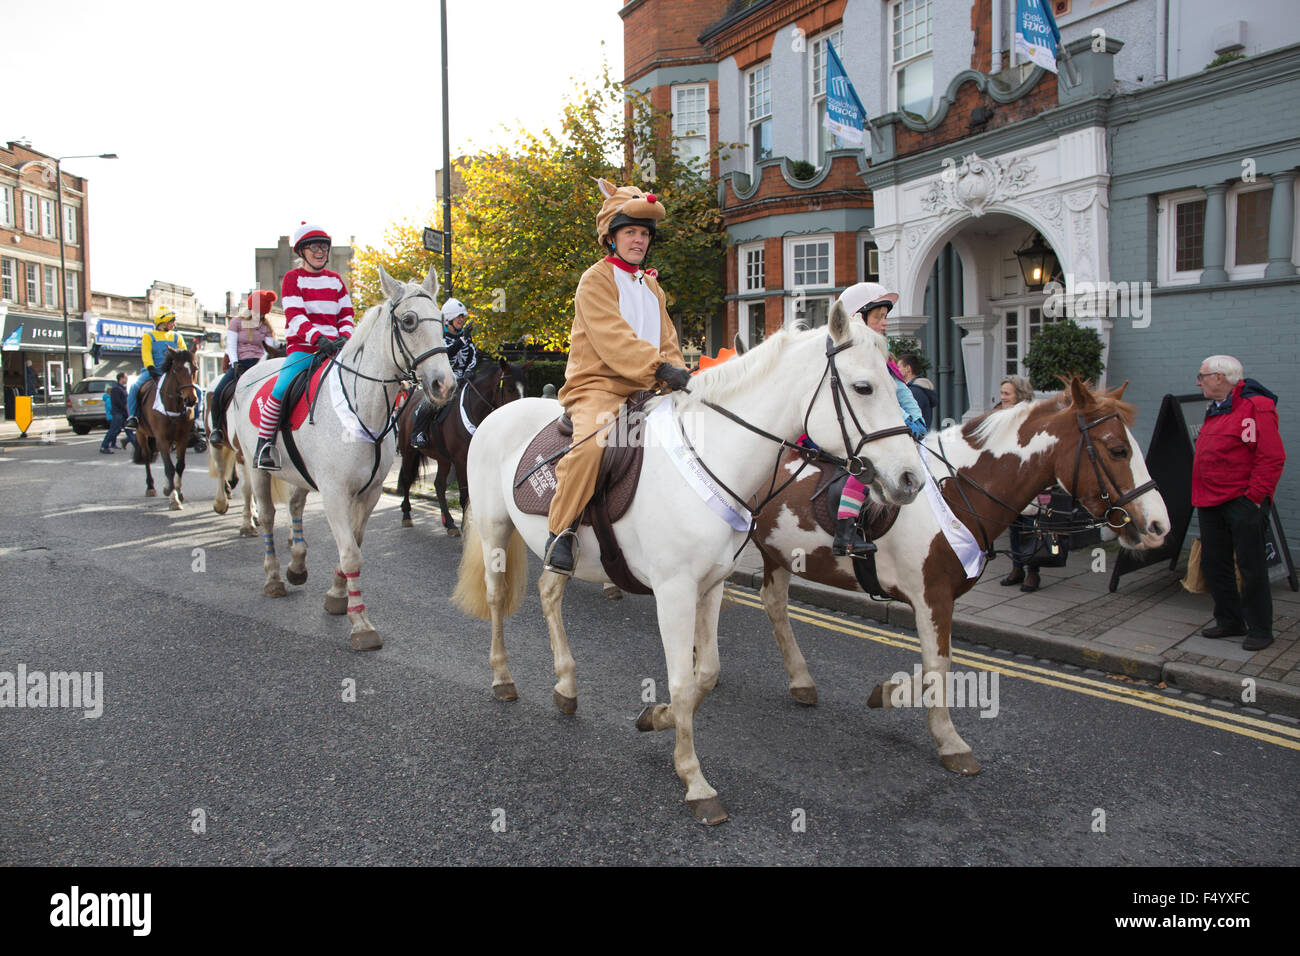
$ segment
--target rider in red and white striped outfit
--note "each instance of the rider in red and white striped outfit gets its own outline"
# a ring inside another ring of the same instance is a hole
[[[283,279],[280,301],[285,311],[288,356],[280,370],[274,388],[261,417],[255,467],[270,471],[279,470],[275,442],[285,392],[298,372],[310,364],[313,353],[332,354],[340,350],[351,336],[354,329],[354,311],[346,285],[338,274],[325,268],[331,246],[331,238],[322,228],[303,223],[294,231],[291,248],[303,259],[304,267],[291,270]]]

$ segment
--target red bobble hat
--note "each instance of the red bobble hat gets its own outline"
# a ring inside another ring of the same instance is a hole
[[[247,296],[247,303],[251,313],[260,316],[266,315],[270,311],[273,304],[278,298],[275,292],[268,290],[256,290]]]
[[[291,241],[291,248],[296,254],[303,243],[316,240],[332,243],[331,237],[324,229],[318,226],[309,224],[304,221],[294,232]]]

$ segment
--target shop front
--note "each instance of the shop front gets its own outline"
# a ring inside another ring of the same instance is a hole
[[[65,329],[63,320],[11,311],[0,304],[0,354],[3,366],[4,415],[7,421],[14,415],[14,399],[21,394],[31,396],[34,416],[62,415],[64,411],[64,383],[69,380],[75,385],[84,375],[88,352],[86,322],[80,318],[67,320],[66,354],[71,360],[71,370],[65,370]]]

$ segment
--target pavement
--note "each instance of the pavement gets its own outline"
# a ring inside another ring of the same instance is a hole
[[[1206,639],[1198,632],[1214,623],[1210,595],[1188,593],[1181,585],[1188,557],[1185,550],[1173,572],[1164,561],[1124,575],[1116,592],[1108,592],[1114,545],[1100,555],[1078,551],[1066,568],[1041,570],[1041,588],[1032,594],[998,584],[1010,571],[1010,560],[1003,555],[990,562],[978,584],[955,603],[953,643],[1055,661],[1150,684],[1198,702],[1208,698],[1234,701],[1246,713],[1300,722],[1300,595],[1291,591],[1284,580],[1273,582],[1275,642],[1260,652],[1243,650],[1240,639]],[[811,605],[915,631],[912,608],[900,602],[875,602],[860,592],[849,592],[794,578],[790,590],[791,603]],[[34,423],[25,440],[11,422],[0,420],[0,455],[6,446],[29,445],[72,436],[65,420],[47,419]],[[762,584],[762,561],[751,544],[742,553],[731,582],[757,590]],[[412,497],[433,500],[432,469],[412,489]],[[385,492],[396,493],[397,463],[385,481]],[[996,545],[1003,551],[1008,545],[1005,536]]]

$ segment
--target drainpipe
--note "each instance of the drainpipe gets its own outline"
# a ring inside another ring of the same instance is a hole
[[[1169,0],[1157,0],[1155,43],[1156,47],[1156,65],[1154,83],[1164,83],[1167,79]]]
[[[990,75],[996,75],[1001,72],[1003,55],[1002,42],[1002,0],[992,0],[991,6],[992,32],[991,47],[992,45]]]

